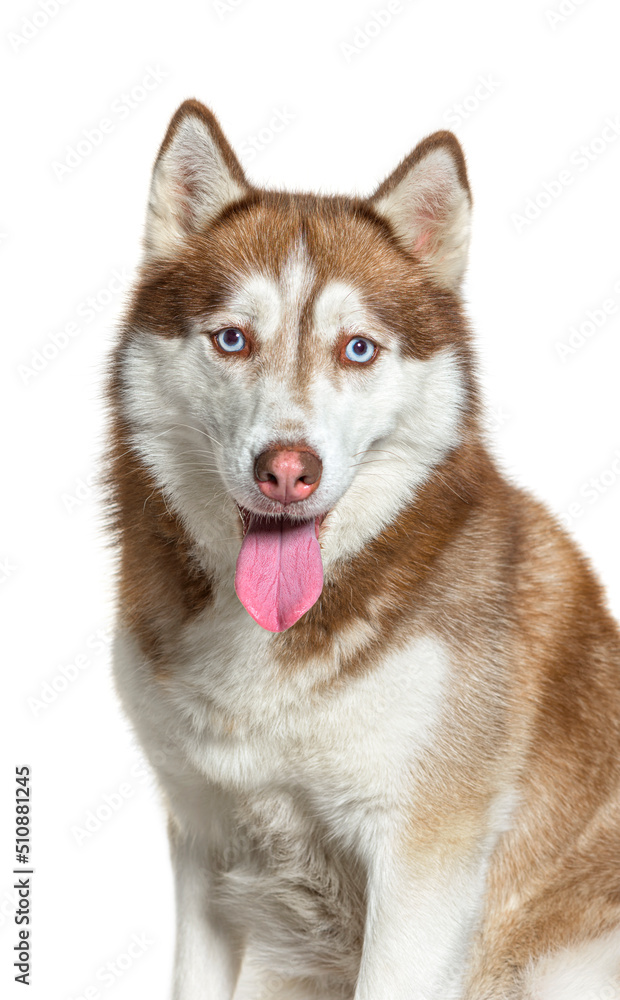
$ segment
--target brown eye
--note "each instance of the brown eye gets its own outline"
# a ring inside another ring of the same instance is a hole
[[[226,328],[214,336],[214,340],[217,346],[222,352],[231,354],[243,352],[247,344],[246,336],[237,328]]]

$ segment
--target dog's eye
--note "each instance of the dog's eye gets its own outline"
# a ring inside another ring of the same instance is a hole
[[[347,343],[344,351],[344,355],[347,360],[359,363],[364,363],[373,359],[377,350],[377,346],[371,341],[365,338],[353,338]]]
[[[242,331],[236,328],[226,328],[215,335],[214,340],[218,348],[225,353],[238,353],[243,351],[246,347],[247,341]]]

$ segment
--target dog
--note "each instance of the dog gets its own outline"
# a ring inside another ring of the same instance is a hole
[[[455,135],[442,130],[423,140],[368,199],[266,190],[251,185],[212,112],[190,99],[173,116],[153,170],[141,267],[110,367],[109,496],[119,552],[118,619],[113,666],[120,698],[159,781],[166,807],[176,888],[177,928],[174,1000],[293,1000],[612,1000],[620,992],[620,636],[591,567],[549,512],[499,473],[485,444],[472,338],[461,295],[470,227],[471,197],[464,156]]]

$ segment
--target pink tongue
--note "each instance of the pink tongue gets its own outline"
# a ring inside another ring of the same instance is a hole
[[[282,519],[264,519],[252,515],[236,564],[235,587],[239,599],[251,616],[264,628],[273,632],[280,632],[289,628],[317,601],[323,586],[323,571],[315,521],[295,522]]]

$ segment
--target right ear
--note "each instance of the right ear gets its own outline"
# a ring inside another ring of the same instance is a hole
[[[396,238],[406,250],[416,256],[426,267],[430,275],[444,288],[458,289],[465,270],[470,229],[471,199],[464,156],[457,139],[451,132],[439,131],[423,140],[379,188],[370,200],[373,207],[389,224]]]
[[[145,244],[147,258],[156,259],[174,256],[188,235],[205,227],[228,205],[243,198],[251,189],[240,165],[213,114],[197,100],[187,100],[178,109],[172,119],[156,160],[152,177],[146,225]]]

